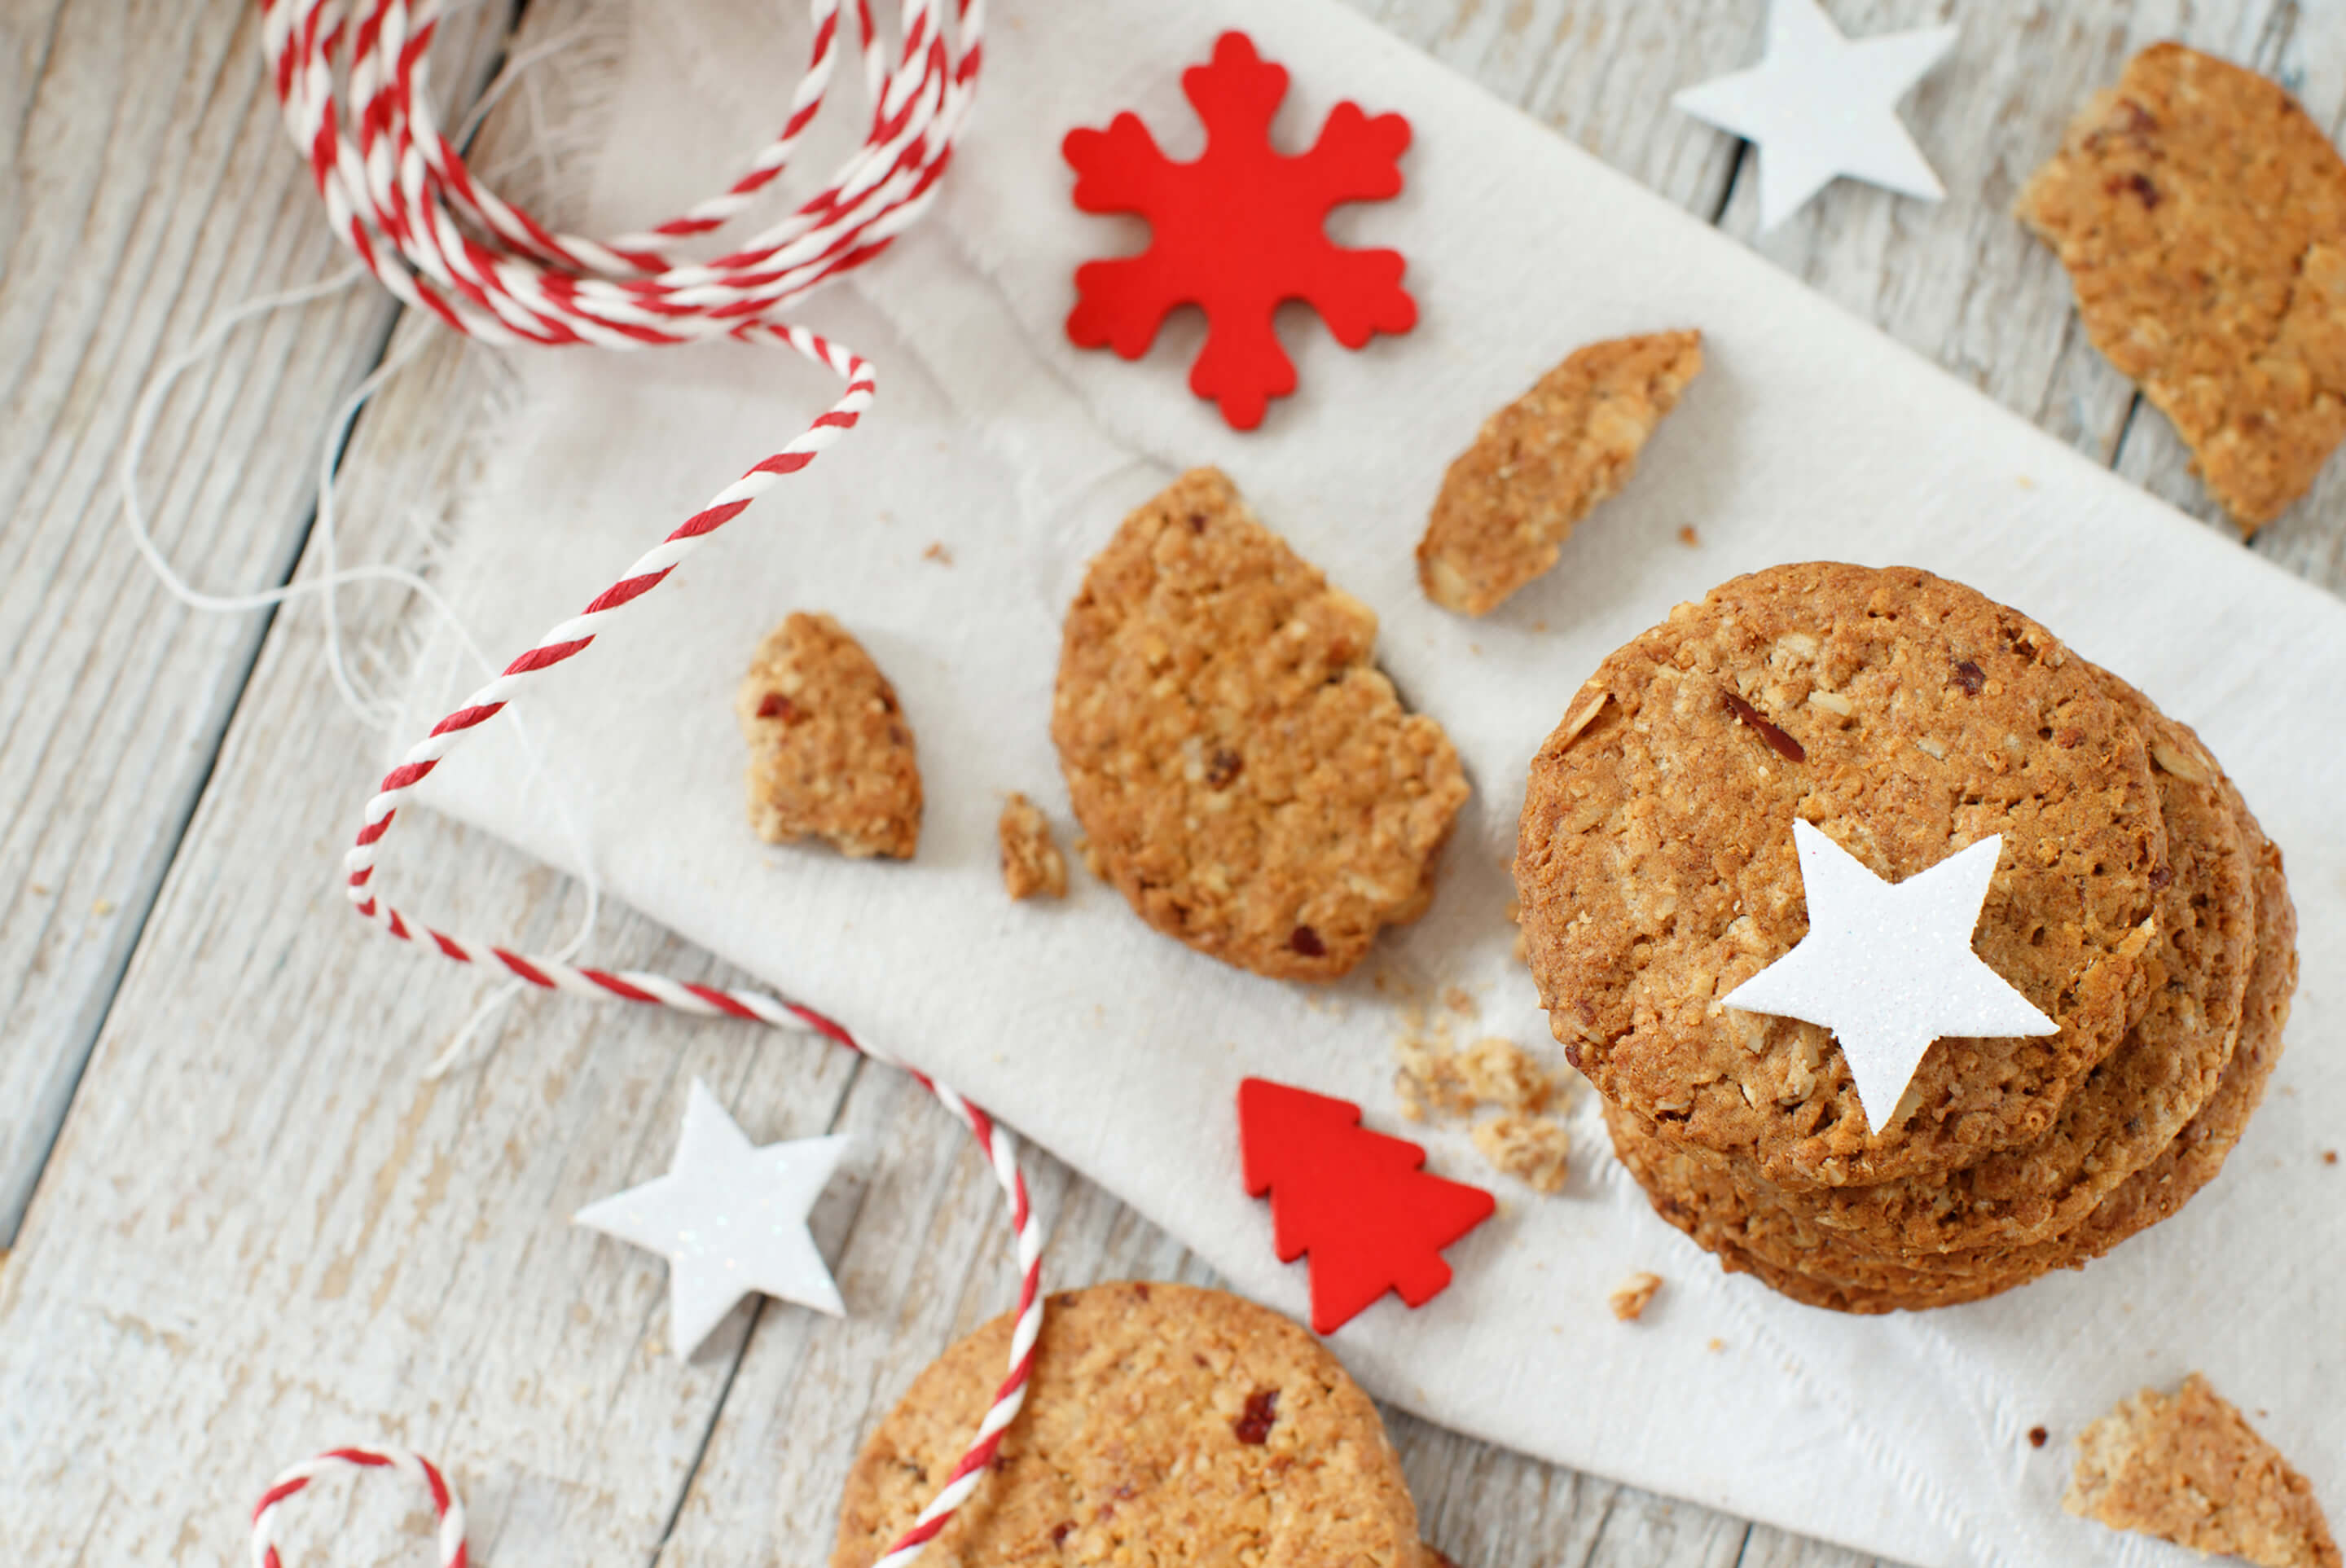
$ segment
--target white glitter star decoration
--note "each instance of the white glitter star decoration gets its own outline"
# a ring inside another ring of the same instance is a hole
[[[1722,1005],[1798,1019],[1831,1030],[1842,1052],[1871,1128],[1883,1129],[1931,1044],[1938,1038],[2035,1036],[2057,1033],[2058,1027],[1971,950],[1972,938],[2000,855],[2001,836],[1990,837],[1894,885],[1883,881],[1810,823],[1796,820],[1793,827],[1807,904],[1809,932],[1790,952],[1722,998]]]
[[[1904,194],[1936,200],[1945,190],[1897,116],[1896,102],[1951,49],[1959,31],[1953,24],[1851,41],[1841,34],[1815,0],[1770,0],[1765,56],[1759,66],[1683,89],[1671,101],[1679,110],[1755,143],[1760,158],[1760,229],[1772,229],[1839,175],[1851,177]]]
[[[841,1317],[844,1304],[807,1227],[807,1217],[851,1142],[841,1135],[753,1146],[714,1095],[696,1078],[690,1086],[678,1147],[668,1175],[587,1206],[574,1216],[574,1222],[668,1257],[670,1269],[670,1344],[678,1359],[687,1359],[742,1298],[754,1291]]]

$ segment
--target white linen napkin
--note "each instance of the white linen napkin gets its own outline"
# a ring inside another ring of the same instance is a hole
[[[1500,1190],[1501,1215],[1450,1251],[1456,1283],[1422,1311],[1383,1301],[1332,1340],[1372,1391],[1443,1423],[1567,1464],[1915,1563],[2150,1561],[2166,1553],[2061,1513],[2069,1434],[2139,1385],[2202,1368],[2346,1510],[2346,1272],[2339,1176],[2318,1155],[2345,1142],[2346,911],[2346,606],[2138,493],[1644,189],[1329,1],[1002,0],[993,6],[980,117],[936,209],[890,255],[803,312],[878,365],[879,402],[860,430],[749,514],[528,702],[530,725],[610,887],[640,909],[936,1073],[1173,1231],[1249,1293],[1300,1316],[1305,1274],[1273,1259],[1269,1211],[1240,1190],[1232,1099],[1250,1073],[1359,1101],[1372,1126],[1428,1143],[1433,1169]],[[1464,988],[1482,1008],[1463,1034],[1502,1033],[1555,1054],[1511,943],[1507,860],[1527,758],[1604,653],[1722,578],[1773,562],[1817,557],[1925,565],[2020,606],[2202,730],[2287,853],[2303,922],[2304,981],[2276,1088],[2223,1176],[2177,1218],[2094,1266],[1976,1306],[1873,1320],[1807,1310],[1732,1278],[1648,1211],[1583,1097],[1571,1189],[1548,1198],[1488,1176],[1461,1133],[1402,1124],[1391,1088],[1400,992]],[[1156,935],[1079,869],[1067,901],[1011,906],[999,887],[994,823],[1005,791],[1023,789],[1075,834],[1047,731],[1060,616],[1086,560],[1136,500],[1183,466],[1226,468],[1269,524],[1383,618],[1378,656],[1409,701],[1447,727],[1475,785],[1425,921],[1388,936],[1352,981],[1320,990],[1241,974]],[[1200,142],[1178,78],[1231,25],[1295,74],[1277,136],[1300,148],[1340,97],[1413,122],[1403,197],[1338,213],[1339,238],[1402,249],[1423,318],[1413,332],[1346,353],[1302,311],[1281,315],[1302,388],[1239,435],[1185,387],[1198,324],[1181,318],[1141,364],[1073,350],[1061,331],[1077,262],[1138,247],[1140,225],[1075,212],[1060,137],[1134,107],[1177,158]],[[620,356],[577,351],[518,356],[515,391],[444,566],[458,607],[493,654],[519,649],[835,395],[835,384],[785,354],[728,346]],[[1683,325],[1703,330],[1708,367],[1653,441],[1635,484],[1582,527],[1556,571],[1480,623],[1439,611],[1418,592],[1411,553],[1445,464],[1486,415],[1583,341]],[[916,733],[930,804],[917,861],[887,866],[757,844],[745,824],[732,691],[762,633],[793,607],[836,613],[895,682]],[[638,15],[578,198],[589,232],[614,232],[672,210],[773,129],[801,42],[756,0],[701,0]],[[561,864],[569,851],[507,726],[495,726],[433,777],[427,800]],[[1605,1298],[1641,1268],[1669,1281],[1644,1322],[1616,1323]],[[422,661],[415,717],[428,723],[462,687],[444,648]]]

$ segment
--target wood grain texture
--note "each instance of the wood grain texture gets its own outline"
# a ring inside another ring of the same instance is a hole
[[[1763,13],[1750,5],[1641,0],[1349,0],[1363,13],[1667,199],[1709,220],[1725,200],[1738,161],[1736,142],[1669,108],[1668,97],[1678,87],[1738,67],[1759,44]]]
[[[23,1058],[90,1064],[13,1257],[0,1255],[0,1472],[26,1478],[0,1531],[10,1561],[240,1562],[245,1511],[267,1474],[332,1441],[403,1441],[445,1459],[471,1504],[479,1562],[825,1563],[841,1481],[860,1440],[937,1350],[1011,1301],[1009,1234],[991,1177],[944,1113],[904,1080],[809,1040],[552,999],[506,1017],[486,1064],[430,1086],[417,1072],[492,983],[399,950],[342,912],[334,870],[380,749],[324,681],[314,608],[242,626],[167,614],[107,524],[107,450],[153,360],[245,294],[329,268],[331,250],[260,88],[243,0],[171,7],[90,1],[0,25],[0,148],[21,138],[0,193],[0,545],[37,564],[0,586],[0,799],[25,802],[0,832],[1,1030],[40,1049],[0,1053],[0,1094],[40,1090]],[[2007,216],[2011,198],[2083,96],[2162,31],[2283,73],[2329,125],[2346,108],[2346,24],[2262,0],[2124,9],[1992,2],[1959,9],[1967,43],[1906,108],[1953,195],[1936,209],[1841,184],[1759,249],[2061,437],[2188,501],[2193,485],[2075,326],[2060,270]],[[1353,0],[1363,10],[1688,209],[1750,239],[1755,182],[1734,141],[1673,112],[1668,93],[1755,56],[1765,8],[1755,0]],[[849,1130],[860,1150],[814,1217],[852,1314],[842,1323],[774,1303],[739,1311],[687,1366],[667,1355],[663,1264],[566,1223],[576,1207],[664,1170],[696,1074],[759,1140]],[[392,317],[371,292],[254,328],[191,379],[159,433],[150,472],[173,552],[214,584],[269,581],[303,540],[311,445],[328,402],[371,362]],[[1469,1568],[1584,1563],[1655,1568],[1858,1568],[1851,1553],[1537,1462],[1391,1415],[1428,1536]],[[406,321],[416,359],[362,420],[344,463],[345,559],[428,561],[437,502],[463,491],[496,361]],[[385,866],[409,907],[457,929],[549,945],[568,929],[570,884],[496,842],[416,817],[392,840]],[[1180,1246],[1054,1160],[1027,1152],[1057,1287],[1126,1276],[1213,1282]],[[405,1497],[371,1491],[306,1502],[288,1542],[335,1541],[335,1562],[419,1561],[425,1518]],[[2258,545],[2334,585],[2346,551],[2331,477]],[[725,982],[741,979],[624,911],[605,921],[597,957]],[[1851,32],[1923,25],[1949,8],[1910,0],[1831,5]],[[408,606],[378,590],[346,601],[359,640],[394,641]],[[527,148],[495,122],[484,162],[527,170]],[[574,0],[536,0],[526,34],[549,36]],[[88,913],[102,896],[142,915],[108,927]],[[142,171],[167,156],[192,173],[167,187]]]
[[[1771,233],[1758,233],[1758,180],[1739,180],[1720,225],[1814,287],[2038,425],[2105,463],[2115,453],[2133,402],[2132,386],[2099,359],[2076,328],[2069,285],[2055,259],[2012,217],[2012,207],[2029,173],[2057,148],[2066,123],[2090,93],[2111,83],[2137,48],[2164,36],[2183,36],[2221,53],[2253,39],[2270,0],[2157,1],[2124,8],[2063,5],[2025,0],[1840,0],[1828,7],[1842,30],[1858,36],[1952,21],[1964,29],[1956,48],[1904,100],[1902,117],[1948,191],[1940,203],[1910,200],[1849,180],[1837,181]]]
[[[0,23],[0,135],[14,139],[0,212],[0,1247],[7,1247],[249,673],[267,617],[196,616],[171,602],[138,561],[118,524],[115,465],[137,402],[154,368],[246,299],[331,276],[343,265],[265,83],[251,0],[25,0]],[[157,424],[142,473],[159,545],[199,588],[233,593],[281,583],[307,530],[319,441],[331,409],[375,360],[394,311],[371,286],[250,324],[184,379]],[[505,5],[486,2],[460,14],[439,58],[444,88],[478,82],[505,28]]]

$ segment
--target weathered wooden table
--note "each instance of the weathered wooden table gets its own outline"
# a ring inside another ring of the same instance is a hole
[[[317,607],[221,618],[186,612],[159,590],[119,528],[116,466],[136,400],[156,367],[240,300],[331,274],[341,264],[262,78],[251,0],[5,0],[0,17],[0,1555],[19,1562],[219,1563],[241,1557],[246,1512],[270,1473],[333,1441],[403,1441],[444,1458],[470,1499],[479,1562],[823,1562],[842,1478],[861,1435],[939,1348],[1008,1302],[1006,1232],[985,1174],[962,1140],[931,1136],[917,1091],[823,1044],[556,1000],[514,1013],[487,1067],[427,1084],[418,1071],[491,983],[396,951],[344,912],[338,861],[380,748],[321,678]],[[2346,10],[2278,0],[1835,0],[1852,33],[1960,19],[1957,53],[1909,99],[1906,117],[1952,193],[1935,207],[1842,184],[1775,234],[1756,239],[1753,166],[1734,142],[1671,111],[1669,91],[1757,56],[1762,0],[1354,0],[1397,31],[2120,473],[2200,515],[2212,515],[2169,429],[2082,341],[2062,273],[2007,211],[2073,107],[2145,42],[2173,35],[2280,76],[2334,136],[2346,101]],[[143,472],[162,547],[204,587],[250,590],[311,569],[314,480],[334,404],[396,343],[419,354],[338,454],[344,560],[413,559],[464,473],[442,396],[480,363],[367,286],[247,326],[189,374],[162,414]],[[667,1355],[663,1264],[567,1226],[576,1207],[664,1169],[692,1075],[714,1084],[759,1140],[860,1130],[880,1152],[816,1214],[852,1316],[841,1324],[787,1308],[738,1313],[689,1365]],[[1464,1563],[1828,1564],[1847,1553],[1506,1454],[1398,1417],[1393,1425],[1432,1538]],[[480,836],[437,826],[406,862],[413,903],[467,931],[556,941],[572,917],[559,879]],[[1111,1276],[1203,1277],[1181,1247],[1045,1156],[1029,1154],[1060,1286]],[[515,35],[555,28],[581,0],[480,0],[447,30],[440,81],[461,100],[479,89]],[[420,1515],[375,1495],[311,1502],[294,1539],[348,1530],[334,1561],[423,1561]],[[2346,587],[2346,464],[2254,546],[2314,581]],[[607,920],[597,952],[714,979],[723,968],[636,917]],[[344,601],[362,640],[397,621],[397,593],[358,591]],[[528,148],[521,93],[488,133]]]

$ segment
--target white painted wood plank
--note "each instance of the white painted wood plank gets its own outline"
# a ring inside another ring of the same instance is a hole
[[[1348,0],[1358,9],[1663,196],[1708,219],[1723,202],[1736,163],[1736,144],[1672,109],[1668,100],[1676,88],[1737,66],[1760,36],[1761,14],[1755,6],[1701,0]]]
[[[12,8],[0,46],[0,116],[13,142],[0,232],[0,1248],[7,1246],[259,646],[263,618],[196,616],[171,603],[136,559],[117,521],[115,457],[149,372],[223,312],[250,297],[329,276],[342,264],[263,78],[252,0],[32,0]],[[144,473],[161,545],[202,587],[236,592],[280,581],[306,528],[318,438],[332,405],[372,363],[393,308],[371,288],[253,324],[185,380],[157,426]],[[442,55],[444,91],[477,79],[505,27],[505,0],[487,0],[459,16]]]
[[[231,1561],[254,1486],[273,1466],[331,1440],[393,1435],[440,1452],[471,1496],[483,1561],[822,1562],[852,1445],[938,1349],[1009,1302],[1007,1237],[991,1181],[942,1113],[890,1074],[856,1076],[829,1047],[554,1001],[513,1024],[490,1066],[427,1094],[412,1073],[485,985],[395,950],[341,912],[330,881],[372,750],[318,678],[315,618],[295,615],[276,626],[130,975],[23,1246],[0,1271],[0,1462],[41,1479],[34,1509],[0,1521],[0,1543],[53,1556]],[[566,1227],[572,1207],[665,1166],[688,1074],[707,1074],[757,1137],[793,1136],[837,1123],[868,1134],[865,1161],[817,1213],[855,1317],[840,1325],[781,1306],[734,1319],[689,1369],[661,1359],[661,1265]],[[1573,1561],[1844,1568],[1847,1554],[1576,1475],[1397,1418],[1393,1426],[1433,1538],[1467,1564]],[[406,498],[445,492],[465,454],[434,394],[462,390],[477,363],[438,344],[369,419],[351,459],[350,555],[413,548]],[[471,931],[553,940],[558,878],[471,835],[406,826],[389,863],[413,907]],[[1050,1160],[1029,1163],[1054,1237],[1054,1283],[1120,1277],[1206,1278],[1177,1244]],[[1385,7],[1478,48],[1500,91],[1567,120],[1586,88],[1564,83],[1540,108],[1536,84],[1581,64],[1509,38],[1587,50],[1591,9],[1481,6],[1418,0]],[[1571,129],[1601,148],[1608,135],[1700,211],[1704,168],[1731,167],[1649,101],[1642,127]],[[1640,37],[1756,27],[1757,7],[1720,5],[1636,7]],[[597,951],[691,972],[707,962],[623,918]],[[378,632],[392,610],[376,603],[360,619]]]
[[[800,1038],[556,999],[511,1020],[486,1066],[431,1086],[419,1069],[491,983],[396,945],[352,917],[339,891],[339,860],[379,752],[321,679],[319,619],[293,613],[278,620],[94,1058],[56,1156],[0,1279],[0,1466],[30,1482],[0,1519],[0,1557],[236,1563],[254,1489],[280,1465],[339,1441],[404,1441],[444,1458],[474,1503],[483,1560],[514,1564],[642,1560],[662,1536],[750,1321],[737,1316],[689,1365],[665,1353],[664,1265],[566,1223],[577,1207],[666,1168],[689,1077],[706,1076],[759,1139],[811,1135],[831,1124],[856,1063],[838,1048]],[[563,932],[562,880],[510,850],[420,818],[403,822],[385,865],[409,906],[462,928],[548,944]],[[461,375],[464,355],[446,345],[379,411],[357,453],[348,547],[367,559],[414,549],[404,498],[447,484],[434,374]],[[687,975],[739,982],[638,919],[613,919],[597,951]],[[349,605],[361,637],[386,630],[401,606],[386,595]],[[830,1237],[846,1217],[834,1201],[819,1217]]]

